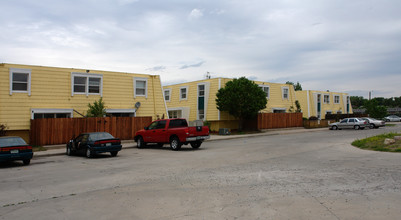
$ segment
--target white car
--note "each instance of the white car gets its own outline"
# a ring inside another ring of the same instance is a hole
[[[368,122],[360,118],[346,118],[344,119],[343,119],[339,122],[337,122],[329,124],[329,129],[331,130],[335,130],[347,129],[354,129],[356,130],[363,129],[368,126]]]
[[[377,128],[385,126],[385,122],[381,120],[373,119],[374,118],[365,117],[367,118],[362,118],[362,119],[367,121],[369,125],[369,128],[374,129],[372,128]]]
[[[400,122],[401,120],[401,118],[395,115],[392,115],[385,117],[385,121],[388,122]]]

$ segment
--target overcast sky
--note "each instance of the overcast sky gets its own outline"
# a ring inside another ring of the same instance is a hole
[[[368,91],[373,91],[373,97],[401,97],[401,0],[246,0],[204,0],[200,1],[178,0],[1,0],[0,27],[0,63],[9,63],[115,71],[161,75],[163,85],[204,79],[207,72],[213,77],[222,77],[235,78],[243,76],[253,80],[283,83],[287,81],[300,82],[304,90],[327,90],[348,93],[353,96],[368,96]]]

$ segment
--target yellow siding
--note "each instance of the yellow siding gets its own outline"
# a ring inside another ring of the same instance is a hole
[[[86,70],[80,69],[60,68],[24,65],[8,64],[0,64],[0,123],[6,123],[10,130],[24,130],[29,129],[31,116],[30,108],[69,109],[73,109],[85,115],[89,104],[99,99],[100,95],[88,95],[74,94],[72,97],[71,76],[71,72],[86,74]],[[90,70],[90,74],[103,75],[103,90],[102,95],[107,109],[134,109],[135,102],[141,102],[141,106],[136,113],[137,116],[151,116],[155,118],[166,113],[162,92],[160,77],[148,75],[105,71]],[[31,69],[31,96],[26,93],[14,93],[10,96],[9,75],[10,68]],[[133,77],[147,78],[148,82],[148,89],[147,98],[143,97],[134,98]],[[80,117],[80,115],[74,112],[74,117]]]
[[[345,115],[347,112],[346,105],[346,101],[345,97],[349,96],[347,93],[320,91],[305,90],[307,91],[296,91],[296,96],[300,102],[302,111],[305,118],[306,117],[317,116],[317,104],[316,95],[321,93],[321,119],[325,119],[326,112],[330,111],[332,114],[336,114],[337,112],[341,112]],[[324,103],[324,96],[328,94],[330,98],[329,103]],[[334,96],[339,96],[339,104],[334,103]],[[351,103],[349,103],[349,113],[352,114],[352,110]]]

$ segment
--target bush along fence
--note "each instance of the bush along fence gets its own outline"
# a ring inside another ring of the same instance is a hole
[[[114,136],[123,140],[129,140],[134,138],[136,132],[146,126],[152,121],[152,117],[95,117],[93,118],[61,118],[35,119],[31,120],[30,139],[30,144],[40,146],[47,145],[64,144],[68,142],[71,138],[75,137],[81,133],[90,132],[108,132]]]
[[[257,126],[258,130],[266,129],[281,128],[298,127],[302,127],[303,125],[303,117],[302,119],[303,114],[301,113],[262,113],[258,114],[258,119]]]

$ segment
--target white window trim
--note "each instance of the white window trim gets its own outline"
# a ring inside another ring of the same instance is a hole
[[[340,104],[340,95],[333,95],[333,103],[336,104]],[[335,102],[336,99],[334,98],[338,97],[338,103]]]
[[[135,117],[136,115],[136,109],[106,109],[106,111],[105,109],[106,113],[125,113],[134,114]]]
[[[71,96],[78,95],[87,95],[85,96],[94,95],[100,95],[102,98],[103,86],[103,75],[101,74],[96,74],[82,73],[72,72],[71,75]],[[80,77],[86,77],[85,90],[85,92],[84,93],[80,92],[74,92],[74,78],[75,76]],[[100,84],[99,93],[89,93],[89,78],[100,78]]]
[[[11,96],[14,93],[28,93],[29,97],[31,94],[31,69],[26,69],[14,68],[10,68],[9,72],[10,94]],[[16,73],[21,73],[28,74],[27,91],[15,91],[12,89],[13,81],[13,75],[14,71]]]
[[[288,86],[283,86],[282,89],[282,99],[285,100],[289,100],[289,99],[290,93],[289,95],[290,91]],[[284,89],[288,89],[286,90],[288,91],[287,98],[284,98]]]
[[[60,109],[42,108],[32,108],[31,111],[31,119],[34,119],[34,114],[52,114],[50,113],[59,114],[70,114],[70,118],[73,118],[73,109]]]
[[[166,102],[170,102],[171,100],[172,93],[172,89],[170,88],[166,89],[164,89],[163,92],[164,99]],[[165,91],[168,91],[169,93],[169,98],[170,99],[166,100],[165,95]]]
[[[323,103],[326,104],[330,104],[330,95],[326,94],[323,94]],[[328,97],[328,101],[325,100],[325,97]]]
[[[272,112],[274,112],[274,110],[284,111],[287,112],[286,109],[287,108],[272,108]]]
[[[270,97],[270,86],[268,85],[258,85],[261,89],[262,88],[263,92],[264,91],[263,88],[267,88],[265,87],[269,88],[268,94],[267,94],[266,98],[269,99]]]
[[[187,100],[188,99],[189,91],[188,86],[182,86],[184,87],[180,87],[179,94],[179,98],[180,102],[182,100]],[[182,94],[181,91],[182,89],[186,89],[186,98],[182,98]]]
[[[148,96],[148,78],[134,77],[133,80],[134,96],[134,98],[139,97],[143,97],[147,98]],[[137,95],[136,92],[136,81],[145,81],[146,85],[145,86],[145,95]]]

